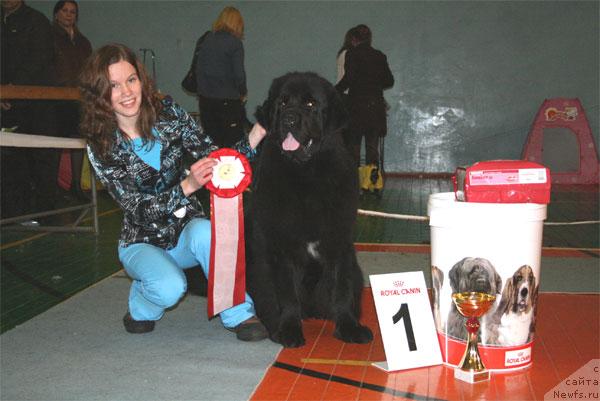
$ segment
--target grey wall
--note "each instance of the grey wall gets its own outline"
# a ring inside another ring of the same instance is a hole
[[[189,67],[195,39],[208,28],[225,4],[240,8],[246,23],[245,51],[249,93],[248,110],[250,115],[264,99],[272,79],[288,71],[312,70],[331,80],[335,80],[335,57],[347,28],[363,22],[373,28],[373,46],[385,52],[397,82],[385,95],[390,106],[385,158],[387,171],[435,172],[453,171],[456,166],[483,160],[502,158],[518,159],[537,110],[546,97],[578,97],[583,103],[598,147],[599,118],[599,1],[501,1],[487,2],[465,1],[254,1],[232,2],[210,1],[80,1],[80,28],[96,47],[110,41],[119,41],[133,48],[152,48],[156,54],[157,83],[162,92],[170,94],[189,111],[196,111],[196,100],[183,92],[178,85]],[[54,2],[30,1],[29,4],[50,16]]]

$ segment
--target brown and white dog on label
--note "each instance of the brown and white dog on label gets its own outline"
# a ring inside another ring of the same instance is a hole
[[[491,344],[495,344],[505,346],[513,346],[525,344],[531,340],[533,335],[535,320],[535,313],[538,289],[537,281],[530,265],[523,265],[516,270],[512,277],[507,280],[503,289],[500,301],[496,309],[493,313],[492,324],[490,328],[490,336],[487,342]]]

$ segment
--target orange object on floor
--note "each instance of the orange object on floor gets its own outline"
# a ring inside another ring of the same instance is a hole
[[[363,323],[368,325],[373,331],[375,338],[371,344],[346,344],[333,337],[334,324],[321,320],[304,320],[305,347],[293,349],[283,349],[251,397],[251,401],[332,400],[502,400],[543,400],[546,394],[591,360],[600,358],[599,338],[600,318],[600,294],[539,293],[535,341],[533,349],[533,364],[530,368],[509,373],[492,373],[490,381],[473,384],[464,383],[455,379],[453,368],[442,365],[388,373],[371,366],[371,362],[384,360],[385,356],[370,288],[365,288],[363,296]]]

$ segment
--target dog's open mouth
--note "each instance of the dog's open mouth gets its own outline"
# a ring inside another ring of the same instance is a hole
[[[282,143],[282,150],[290,152],[294,152],[300,149],[301,145],[307,153],[311,146],[312,146],[313,140],[311,139],[303,146],[294,136],[291,132],[288,132],[286,137]]]
[[[288,133],[285,139],[282,144],[282,149],[286,151],[293,151],[297,150],[300,146],[300,144],[295,138],[290,131]]]
[[[518,302],[518,309],[519,311],[523,311],[527,309],[528,306],[527,301],[526,299],[523,299]]]

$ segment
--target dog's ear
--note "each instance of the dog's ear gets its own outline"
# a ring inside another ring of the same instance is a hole
[[[496,298],[497,303],[498,302],[497,306],[493,312],[493,316],[497,318],[501,318],[501,317],[507,310],[507,303],[505,295],[505,292],[502,292],[502,294],[500,298]]]
[[[333,132],[339,131],[347,127],[349,120],[349,114],[340,94],[329,82],[326,83],[328,90],[327,96],[328,106],[326,112],[326,127],[328,131]]]
[[[273,80],[269,89],[268,96],[261,106],[257,107],[255,114],[258,123],[259,123],[269,132],[272,127],[271,127],[279,96],[282,87],[289,74],[287,74]]]
[[[513,277],[507,279],[504,289],[502,292],[501,300],[498,306],[498,310],[502,310],[502,313],[509,311],[513,307],[514,303],[514,294]]]
[[[449,272],[448,276],[449,278],[449,283],[453,292],[459,292],[460,271],[462,266],[463,265],[467,258],[463,258],[462,260],[458,262],[453,266]]]
[[[435,287],[441,288],[443,285],[444,279],[443,272],[436,266],[431,266],[432,281],[432,285]]]
[[[531,302],[535,304],[533,305],[536,305],[536,302],[538,294],[539,289],[539,285],[535,285],[535,281],[534,283],[531,296]]]

